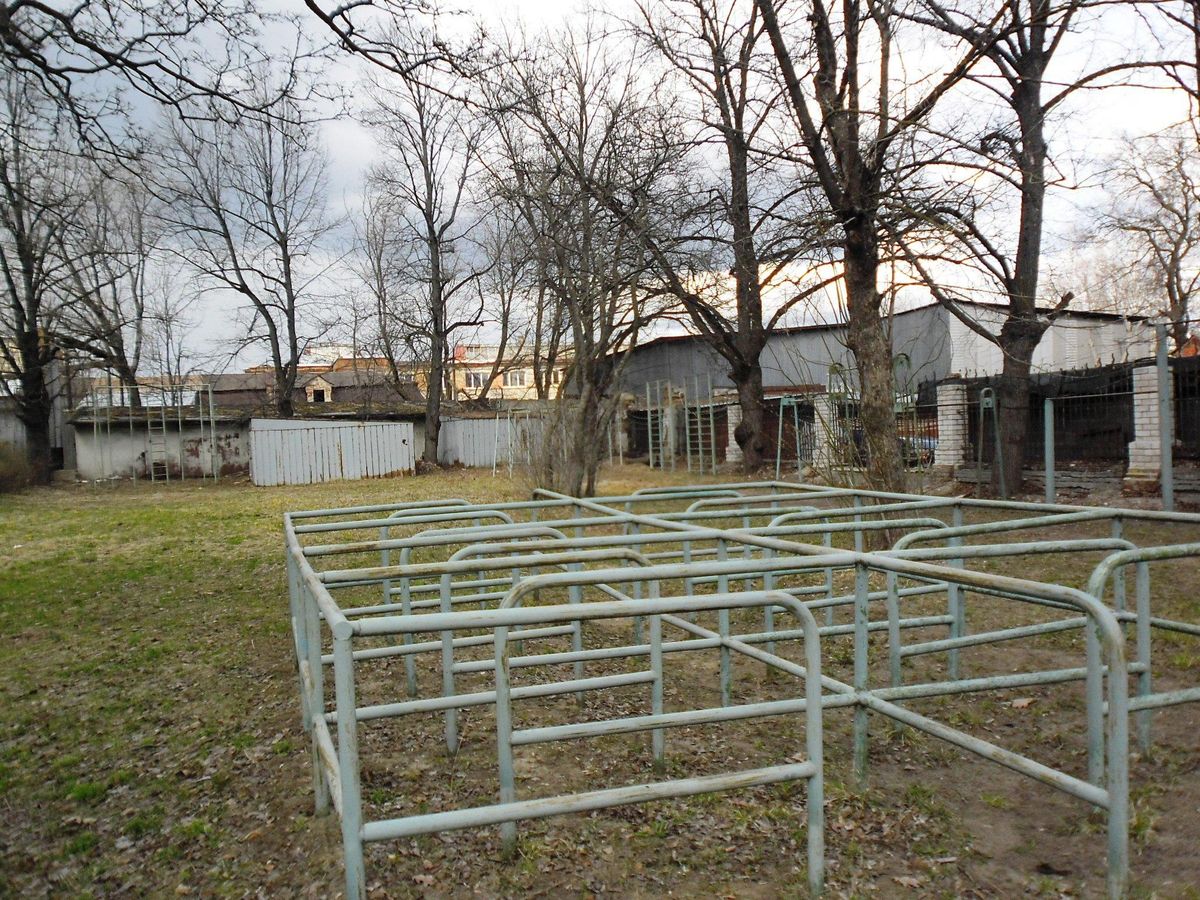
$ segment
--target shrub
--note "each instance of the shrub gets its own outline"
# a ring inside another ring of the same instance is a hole
[[[0,493],[17,491],[29,485],[31,480],[31,469],[22,451],[10,443],[0,442]]]

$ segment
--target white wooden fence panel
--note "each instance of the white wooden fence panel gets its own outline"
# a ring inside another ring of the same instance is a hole
[[[439,463],[443,465],[460,464],[469,467],[491,468],[494,464],[498,466],[521,465],[527,463],[530,451],[540,439],[543,422],[538,416],[501,417],[444,419],[439,434]]]
[[[406,422],[326,422],[306,420],[252,419],[250,429],[250,470],[253,483],[260,486],[305,484],[336,480],[351,480],[413,472],[415,465],[413,425]]]

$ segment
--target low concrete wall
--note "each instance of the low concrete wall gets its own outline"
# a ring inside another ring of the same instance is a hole
[[[78,424],[75,429],[76,467],[79,479],[96,480],[110,478],[148,478],[149,441],[144,422],[134,422],[132,429],[127,421],[96,429],[89,423]],[[181,431],[177,423],[168,422],[165,438],[169,478],[178,478],[182,475],[191,478],[211,474],[213,461],[213,445],[210,428],[206,425],[202,436],[200,424],[184,421]],[[221,476],[244,475],[249,473],[249,423],[244,421],[218,421],[216,428],[216,468]]]

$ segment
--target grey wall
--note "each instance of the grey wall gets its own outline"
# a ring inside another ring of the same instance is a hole
[[[831,368],[835,364],[852,373],[854,369],[853,354],[845,347],[845,326],[831,326],[773,335],[769,339],[761,358],[764,387],[780,388],[812,384],[827,386]],[[668,379],[674,386],[692,388],[692,380],[699,374],[703,390],[710,374],[714,388],[732,388],[727,364],[704,340],[694,338],[687,340],[672,340],[637,348],[630,353],[621,381],[623,390],[644,399],[646,383]],[[899,358],[896,364],[897,381],[903,393],[912,392],[919,383],[948,376],[951,371],[951,352],[948,313],[940,307],[929,306],[895,315],[891,321],[894,354]]]
[[[13,402],[7,398],[0,398],[0,443],[7,443],[19,450],[24,450],[26,443],[26,430],[24,425],[17,417]]]

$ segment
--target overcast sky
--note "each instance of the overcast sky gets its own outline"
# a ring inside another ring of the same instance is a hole
[[[1049,291],[1055,263],[1069,252],[1089,211],[1104,204],[1107,188],[1102,177],[1097,177],[1101,161],[1118,151],[1125,136],[1145,134],[1163,128],[1186,117],[1186,107],[1178,92],[1135,88],[1111,88],[1079,94],[1048,127],[1051,150],[1057,159],[1085,159],[1085,168],[1069,173],[1079,188],[1053,191],[1048,205],[1045,249],[1047,259],[1045,283]],[[365,170],[376,155],[371,133],[346,115],[326,122],[322,128],[330,157],[329,179],[331,211],[340,216],[353,217],[358,209]],[[571,18],[580,16],[581,4],[548,0],[465,0],[454,5],[483,22],[488,31],[523,30],[532,36],[545,29],[560,27]],[[1120,58],[1127,48],[1148,36],[1132,13],[1126,21],[1113,20],[1104,31],[1094,29],[1078,36],[1063,61],[1076,64],[1092,59]],[[211,349],[228,346],[237,335],[233,323],[236,300],[210,295],[196,312],[201,321],[196,340]],[[363,77],[364,63],[348,58],[329,67],[326,77],[353,87]],[[633,0],[608,0],[602,5],[610,15],[631,15],[637,10]],[[262,353],[251,349],[227,361],[228,368],[235,370],[261,361]],[[921,48],[910,56],[926,65],[946,56],[936,49]],[[320,25],[315,19],[305,22],[315,36],[321,36]],[[910,292],[909,303],[920,298]]]

